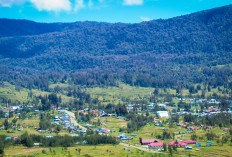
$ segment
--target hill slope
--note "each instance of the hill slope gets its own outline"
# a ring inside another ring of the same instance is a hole
[[[23,20],[16,20],[0,19],[0,63],[3,68],[1,79],[9,79],[9,75],[14,75],[19,72],[26,77],[37,75],[41,73],[58,72],[69,74],[78,73],[78,83],[81,78],[79,78],[80,72],[95,73],[105,73],[113,75],[127,83],[145,86],[155,86],[160,85],[160,78],[165,85],[169,84],[173,85],[180,82],[192,82],[197,83],[208,82],[220,82],[227,83],[231,74],[231,70],[223,68],[222,69],[212,68],[221,65],[231,64],[232,60],[232,5],[217,8],[196,13],[165,20],[157,20],[135,24],[125,24],[119,23],[115,24],[91,22],[59,23],[46,24]],[[96,80],[96,76],[88,75],[93,81]]]

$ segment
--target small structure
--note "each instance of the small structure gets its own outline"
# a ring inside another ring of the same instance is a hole
[[[212,146],[212,143],[211,142],[207,142],[206,145],[207,146]]]
[[[162,127],[164,126],[160,123],[155,123],[155,126],[159,126]]]
[[[165,109],[166,105],[164,104],[160,104],[157,106],[162,107],[164,107]]]
[[[42,146],[42,143],[34,143],[33,146]]]
[[[12,137],[14,141],[19,140],[19,137],[16,135],[15,135]]]
[[[38,132],[42,133],[46,133],[46,130],[38,130]]]
[[[158,111],[156,112],[158,117],[162,118],[166,118],[169,117],[168,112],[169,111]]]
[[[193,150],[192,149],[192,147],[187,146],[185,149]]]
[[[109,115],[107,113],[103,111],[101,115],[99,116],[101,117],[105,117]]]
[[[5,137],[5,140],[11,140],[13,138],[9,137]]]
[[[126,105],[127,110],[133,110],[134,106],[135,105],[129,104]]]
[[[201,147],[201,143],[196,143],[196,146]]]

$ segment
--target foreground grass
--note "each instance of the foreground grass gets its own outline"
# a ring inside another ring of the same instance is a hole
[[[115,157],[122,156],[137,156],[153,156],[154,154],[149,153],[139,150],[133,148],[131,149],[129,147],[125,150],[122,149],[126,147],[124,147],[120,145],[100,145],[96,146],[80,146],[64,148],[60,147],[56,147],[46,148],[36,147],[28,148],[21,146],[10,147],[5,150],[5,155],[8,156],[67,156],[71,157],[72,156],[91,156],[98,157],[107,156],[111,157],[111,156]],[[161,154],[158,156],[167,156]]]

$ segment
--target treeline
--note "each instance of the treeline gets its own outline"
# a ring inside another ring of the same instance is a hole
[[[227,113],[220,113],[218,114],[212,115],[208,115],[201,117],[197,117],[193,115],[189,114],[184,115],[184,121],[187,122],[194,122],[196,126],[197,125],[202,125],[215,126],[219,126],[220,128],[223,127],[230,127],[232,124],[232,115],[231,115]]]
[[[33,147],[35,143],[40,146],[45,147],[68,147],[75,146],[77,143],[80,144],[96,145],[101,144],[118,144],[118,142],[115,137],[110,136],[95,134],[80,136],[81,137],[74,136],[70,136],[66,135],[62,136],[44,136],[32,134],[28,134],[28,132],[26,132],[20,136],[19,137],[18,139],[14,140],[10,139],[6,139],[7,136],[5,135],[0,135],[0,141],[1,139],[0,146],[0,154],[4,154],[4,149],[7,147],[14,145],[23,145],[27,147]]]
[[[44,111],[47,110],[51,110],[49,109],[53,106],[59,107],[62,102],[62,100],[61,96],[57,96],[57,95],[56,93],[53,93],[46,95],[43,96],[41,95],[37,97],[41,100],[41,105],[43,105],[39,108]]]
[[[111,136],[105,135],[94,134],[90,135],[85,137],[85,138],[88,144],[90,145],[105,144],[116,144],[120,143],[116,140],[116,138]]]

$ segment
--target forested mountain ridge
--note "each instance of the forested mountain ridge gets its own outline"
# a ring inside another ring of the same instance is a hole
[[[23,20],[16,20],[0,19],[0,62],[2,69],[2,80],[15,79],[15,75],[19,78],[29,78],[34,75],[38,76],[42,73],[60,72],[72,76],[77,84],[115,84],[111,78],[119,79],[129,84],[145,86],[175,86],[189,82],[196,83],[227,84],[231,75],[231,69],[225,68],[219,69],[211,68],[220,65],[224,65],[232,63],[232,5],[222,7],[164,20],[156,20],[134,24],[130,24],[116,23],[116,24],[92,22],[58,23],[46,24]],[[106,81],[99,81],[99,78]]]

